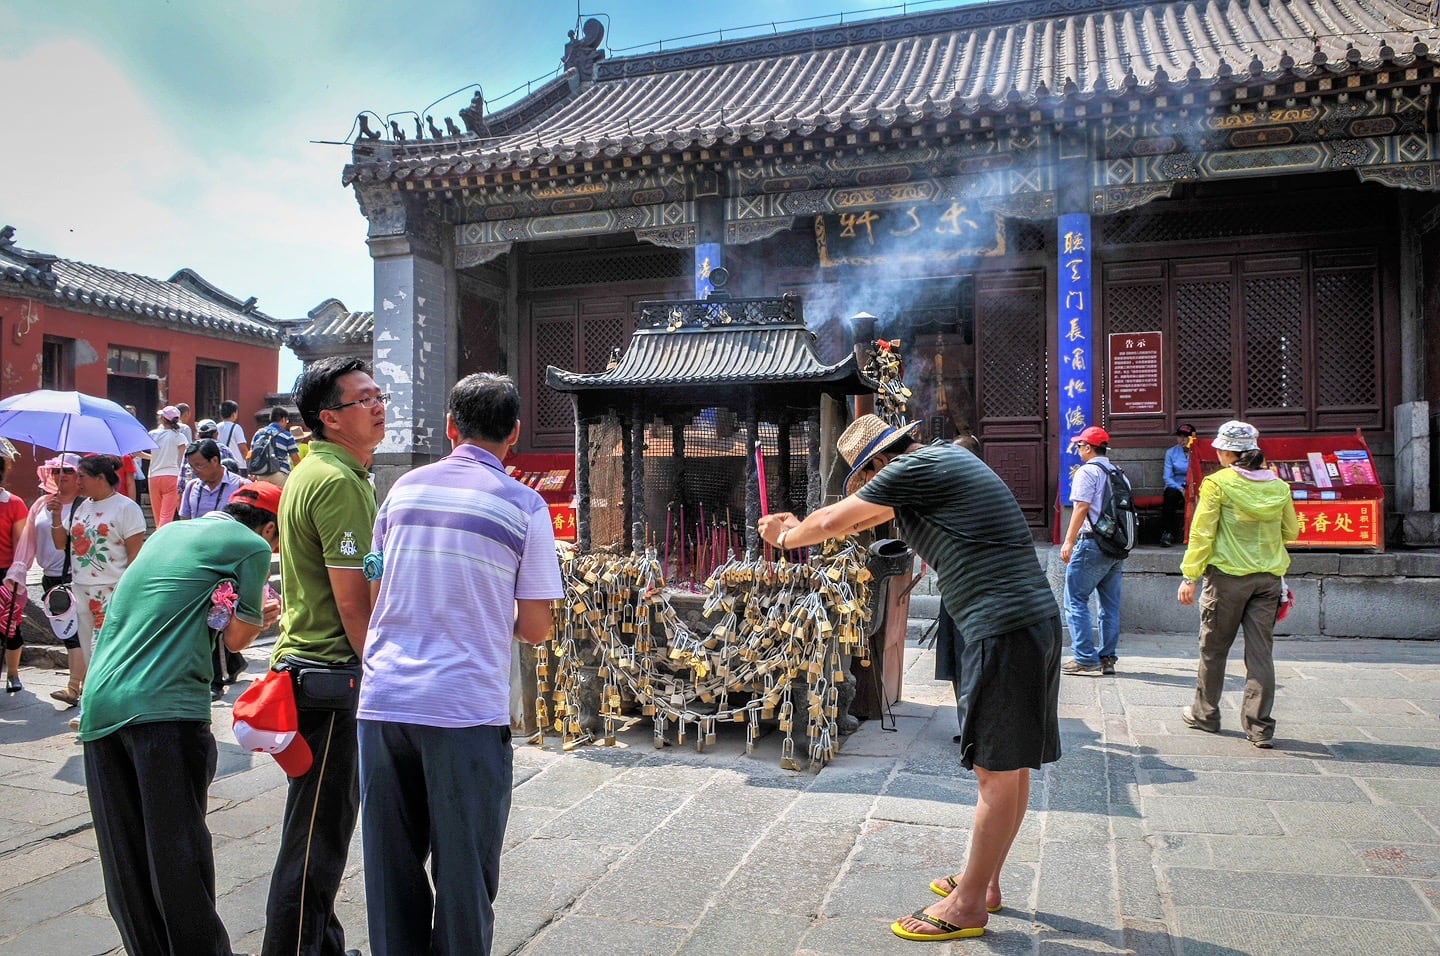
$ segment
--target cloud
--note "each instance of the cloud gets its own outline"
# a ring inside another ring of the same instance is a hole
[[[161,114],[126,71],[101,50],[80,38],[39,43],[18,56],[0,58],[0,72],[17,88],[49,90],[48,98],[16,98],[7,122],[27,132],[25,147],[0,150],[0,218],[16,227],[21,245],[74,259],[162,278],[187,265],[221,288],[240,297],[259,296],[261,309],[280,318],[298,318],[323,299],[334,295],[356,309],[369,308],[371,274],[363,221],[352,194],[338,183],[345,150],[286,137],[240,147],[219,138],[186,136],[181,124]]]

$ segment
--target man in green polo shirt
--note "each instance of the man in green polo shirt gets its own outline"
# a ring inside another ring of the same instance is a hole
[[[213,850],[205,819],[208,787],[216,773],[217,749],[211,730],[210,689],[214,640],[209,617],[219,597],[231,597],[229,622],[215,621],[228,649],[238,652],[280,616],[280,602],[265,590],[277,538],[278,487],[262,484],[237,489],[224,510],[161,527],[118,582],[88,673],[79,735],[108,905],[128,953],[185,953],[200,956],[229,956],[232,947],[216,908]]]
[[[331,356],[310,364],[294,383],[293,398],[312,437],[311,450],[287,480],[279,518],[285,610],[271,665],[294,670],[300,660],[335,665],[355,665],[355,689],[371,608],[370,586],[363,573],[363,557],[369,552],[377,502],[368,474],[375,446],[384,438],[386,401],[364,361]],[[322,708],[310,705],[298,686],[299,728],[315,757],[310,771],[290,780],[281,839],[268,897],[263,956],[293,956],[297,953],[337,956],[344,951],[344,932],[333,909],[359,808],[356,709],[358,693]]]

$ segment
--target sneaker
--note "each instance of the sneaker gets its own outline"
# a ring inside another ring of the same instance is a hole
[[[232,659],[227,670],[227,677],[225,683],[230,684],[236,683],[240,675],[244,673],[248,667],[248,661],[243,657],[237,655],[237,659]]]
[[[1113,656],[1105,656],[1101,658],[1101,667],[1103,675],[1114,675],[1116,672],[1116,667],[1117,657]]]
[[[1253,746],[1258,749],[1273,749],[1274,746],[1272,738],[1251,738],[1250,741]]]
[[[7,678],[5,690],[7,694],[14,694],[23,691],[23,685],[17,676],[12,676]]]
[[[1192,707],[1187,706],[1182,709],[1182,720],[1187,726],[1200,731],[1214,734],[1220,732],[1218,727],[1211,728],[1204,725],[1194,716]]]
[[[81,718],[79,714],[69,719],[68,724],[70,730],[77,732],[79,731],[81,723]]]
[[[1101,676],[1103,670],[1101,664],[1086,664],[1073,659],[1066,662],[1062,665],[1062,673],[1070,675]]]
[[[1167,533],[1161,536],[1159,543],[1161,547],[1166,548],[1172,547],[1175,542],[1173,536]]]

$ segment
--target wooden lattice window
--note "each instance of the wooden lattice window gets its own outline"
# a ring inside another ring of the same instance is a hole
[[[535,319],[532,329],[535,378],[534,429],[537,440],[543,436],[568,435],[573,438],[573,407],[568,397],[544,385],[545,370],[552,365],[564,369],[573,364],[575,353],[575,325],[573,317]]]
[[[1263,255],[1110,263],[1104,268],[1102,313],[1107,332],[1163,331],[1166,343],[1165,404],[1174,421],[1242,417],[1265,429],[1306,430],[1382,426],[1379,260],[1373,250],[1276,252]]]
[[[983,347],[979,350],[983,388],[980,397],[982,417],[990,419],[1018,419],[1043,417],[1045,409],[1045,343],[1043,291],[1039,289],[1016,289],[1004,295],[986,296],[983,311]]]
[[[1249,408],[1257,410],[1304,409],[1306,396],[1303,354],[1303,277],[1299,272],[1274,276],[1247,276],[1244,282],[1243,304],[1245,323],[1244,357]]]
[[[1173,292],[1175,328],[1171,334],[1176,344],[1176,362],[1174,407],[1190,414],[1233,414],[1235,406],[1233,372],[1233,318],[1231,304],[1233,277],[1229,274],[1215,278],[1192,278],[1175,284]]]
[[[552,365],[563,370],[591,373],[605,371],[614,349],[624,347],[632,329],[634,296],[608,296],[591,299],[560,298],[537,300],[529,304],[530,322],[527,362],[531,411],[527,426],[529,440],[535,448],[569,448],[574,443],[574,411],[570,396],[556,391],[545,384],[547,367]]]
[[[1379,402],[1378,358],[1370,348],[1378,339],[1377,278],[1373,267],[1317,271],[1315,282],[1315,307],[1314,330],[1317,375],[1316,380],[1319,408],[1338,410],[1373,407]]]

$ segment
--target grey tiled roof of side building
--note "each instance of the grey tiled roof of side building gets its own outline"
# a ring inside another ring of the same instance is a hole
[[[484,117],[491,134],[389,144],[372,156],[359,149],[344,176],[345,182],[452,176],[725,143],[777,141],[818,131],[881,129],[953,116],[1028,110],[1049,104],[1158,90],[1232,85],[1256,76],[1277,80],[1343,75],[1426,61],[1440,34],[1424,0],[1329,0],[1325,2],[1148,3],[1119,0],[1021,0],[864,21],[600,61],[591,83],[577,83],[571,70],[513,105]]]
[[[328,343],[345,344],[368,344],[373,341],[374,311],[350,311],[338,300],[331,298],[308,312],[308,324],[295,323],[286,339],[287,344],[313,347]]]
[[[53,297],[54,303],[122,317],[137,316],[173,326],[180,330],[221,335],[237,335],[279,345],[284,332],[274,324],[274,319],[254,307],[254,299],[243,302],[218,289],[189,269],[181,269],[166,281],[25,250],[0,246],[0,289],[8,282],[38,288],[41,299]]]

